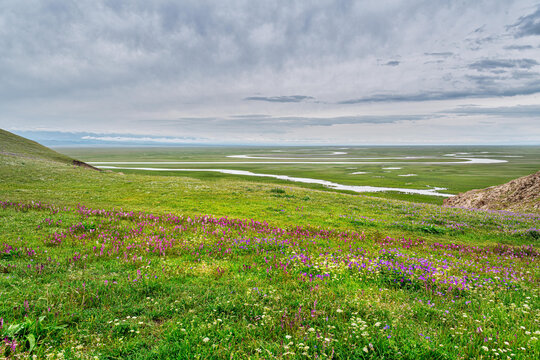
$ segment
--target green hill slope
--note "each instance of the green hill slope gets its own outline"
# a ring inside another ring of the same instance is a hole
[[[27,160],[36,160],[61,164],[73,165],[100,171],[102,171],[92,166],[63,154],[57,152],[36,142],[4,130],[0,128],[0,156],[4,156],[13,158],[17,158]]]
[[[25,158],[47,160],[64,163],[73,164],[74,159],[59,153],[34,141],[25,138],[4,130],[0,129],[0,154],[4,155],[21,157]]]

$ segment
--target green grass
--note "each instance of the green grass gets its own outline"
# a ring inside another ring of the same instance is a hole
[[[540,168],[540,147],[496,146],[466,146],[414,147],[398,146],[394,147],[340,148],[297,148],[293,147],[279,148],[222,147],[152,148],[88,148],[84,149],[64,148],[58,150],[66,154],[89,162],[112,161],[260,161],[252,159],[225,158],[226,155],[247,154],[261,156],[285,156],[298,157],[308,160],[314,156],[341,159],[352,157],[379,158],[385,161],[401,161],[407,164],[346,164],[342,165],[330,164],[227,164],[117,165],[125,167],[184,168],[214,168],[244,170],[260,173],[295,176],[327,180],[341,184],[426,189],[430,186],[447,188],[446,193],[455,194],[466,191],[505,183],[513,179],[534,173]],[[477,156],[506,160],[506,163],[493,164],[457,165],[426,165],[421,162],[438,161],[456,161],[451,157],[443,156],[450,153],[472,153]],[[437,204],[442,204],[443,197],[385,192],[366,194],[371,196]],[[180,176],[208,180],[224,178],[233,180],[239,176],[204,172],[182,172]],[[284,184],[287,182],[274,179],[252,177],[247,180],[254,182]],[[347,151],[346,155],[333,156],[323,155],[333,151]],[[294,185],[309,188],[323,189],[321,185],[300,184]],[[124,173],[149,173],[149,171],[129,170],[118,170]],[[159,173],[166,176],[179,176],[178,172]],[[393,158],[405,156],[421,158],[394,160]],[[402,169],[384,170],[388,167],[399,167]],[[356,175],[351,173],[361,171],[367,173]],[[401,175],[416,174],[406,178]],[[282,152],[272,152],[277,149]]]
[[[539,324],[538,215],[476,211],[328,191],[285,182],[224,176],[209,176],[99,172],[49,160],[0,154],[0,267],[0,313],[3,356],[18,358],[126,359],[273,359],[441,359],[494,358],[531,359],[540,357]],[[471,174],[467,184],[484,181]],[[528,165],[523,161],[522,168],[513,164],[515,171],[525,171]],[[86,161],[82,153],[69,152]],[[10,346],[14,340],[18,344],[12,353]],[[458,177],[454,172],[441,178]],[[492,176],[502,179],[502,172]]]
[[[28,139],[19,136],[1,129],[0,130],[0,154],[5,154],[31,159],[39,159],[72,164],[73,159]]]

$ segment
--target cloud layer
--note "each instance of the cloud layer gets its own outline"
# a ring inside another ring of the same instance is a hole
[[[424,136],[413,137],[419,125],[436,134],[443,129],[442,117],[455,126],[453,143],[487,141],[481,130],[471,139],[469,127],[452,120],[452,116],[467,116],[479,126],[486,117],[514,123],[518,129],[533,119],[506,113],[457,113],[452,110],[458,106],[474,104],[491,108],[502,101],[507,107],[526,106],[537,99],[540,89],[540,5],[523,0],[510,1],[436,2],[421,0],[376,2],[338,1],[283,1],[256,3],[237,0],[226,1],[104,0],[68,2],[57,0],[5,1],[0,2],[0,110],[0,127],[22,131],[58,131],[95,134],[118,134],[126,138],[148,137],[211,141],[217,132],[238,142],[247,140],[275,142],[350,142],[353,137],[359,144],[376,140],[386,141],[389,132],[401,135],[409,128],[408,143],[423,143]],[[522,138],[537,144],[540,138],[525,131]]]

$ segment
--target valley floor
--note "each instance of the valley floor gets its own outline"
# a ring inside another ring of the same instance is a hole
[[[3,339],[0,349],[5,356],[13,358],[129,359],[323,359],[444,359],[493,358],[530,359],[540,357],[538,238],[540,215],[468,210],[413,203],[226,178],[206,180],[176,176],[106,173],[49,162],[0,155],[0,333]]]

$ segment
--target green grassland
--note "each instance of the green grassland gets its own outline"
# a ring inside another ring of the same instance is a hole
[[[538,240],[540,215],[459,209],[333,191],[286,182],[200,173],[164,174],[96,171],[71,165],[69,159],[60,162],[53,156],[35,157],[22,139],[6,138],[3,147],[21,146],[17,152],[4,150],[0,155],[0,333],[0,354],[8,358],[91,359],[402,359],[531,359],[540,357]],[[533,172],[535,148],[504,149],[525,156],[501,165],[509,168],[452,166],[430,169],[449,173],[422,175],[425,182],[434,186],[453,179],[463,188],[496,182]],[[82,150],[61,151],[83,160],[118,161],[126,158],[176,160],[184,149],[146,149]],[[339,178],[341,167],[315,176],[316,169],[304,169],[292,174],[282,167],[266,169],[286,175]],[[187,159],[202,159],[201,149],[185,149]],[[220,149],[204,149],[205,158],[221,158]],[[256,152],[239,148],[239,154]]]
[[[426,189],[430,186],[447,188],[446,193],[455,194],[473,189],[502,184],[516,178],[534,173],[540,169],[540,147],[496,147],[490,146],[468,147],[464,146],[412,147],[398,146],[400,147],[334,148],[283,148],[277,147],[261,148],[239,147],[133,148],[93,148],[85,149],[63,148],[58,151],[88,162],[140,161],[147,162],[178,161],[183,162],[214,161],[219,162],[234,161],[247,162],[261,159],[249,159],[227,158],[226,155],[247,154],[264,157],[295,157],[309,161],[315,157],[334,158],[338,161],[346,161],[350,157],[379,158],[371,160],[355,160],[360,161],[374,162],[374,164],[228,164],[187,164],[117,165],[125,167],[180,168],[213,168],[243,170],[259,173],[311,178],[326,180],[346,185],[360,185],[422,189]],[[443,155],[451,153],[469,153],[468,157],[485,157],[507,161],[506,163],[490,164],[430,165],[421,163],[430,162],[448,162],[457,160]],[[442,197],[392,192],[368,193],[372,196],[438,204],[442,204]],[[182,172],[181,176],[209,180],[224,178],[235,179],[239,176],[204,172]],[[248,181],[266,183],[272,182],[282,184],[287,182],[275,179],[249,177]],[[150,173],[147,171],[121,169],[122,173]],[[295,184],[295,186],[322,189],[321,185]],[[335,151],[344,151],[346,155],[332,156],[324,155]],[[376,161],[396,161],[400,164],[377,164]],[[177,172],[164,173],[160,171],[160,175],[179,176]],[[396,159],[396,157],[408,157],[421,157],[417,159]],[[384,169],[389,167],[398,167],[401,169]],[[414,173],[416,176],[400,176]],[[366,174],[352,174],[360,171]],[[324,163],[332,160],[319,160]],[[280,161],[275,159],[267,161]]]
[[[0,154],[7,155],[17,156],[30,159],[38,159],[54,161],[64,163],[71,163],[72,159],[67,156],[52,150],[38,143],[14,134],[1,129],[0,130]]]

